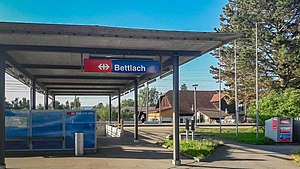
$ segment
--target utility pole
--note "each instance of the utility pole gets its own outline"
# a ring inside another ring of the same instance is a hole
[[[221,106],[221,48],[219,48],[219,124],[220,124],[219,128],[219,132],[222,133],[222,125],[221,118],[222,120],[221,113],[222,110],[221,109],[222,104]]]
[[[146,121],[148,121],[148,111],[149,107],[148,109],[149,95],[149,85],[147,81],[146,83],[146,99],[145,100],[146,104],[146,108],[145,115]]]
[[[193,106],[194,110],[194,114],[195,124],[195,129],[197,126],[197,102],[196,93],[196,89],[198,85],[199,84],[195,84],[191,86],[195,87],[194,88],[194,108]]]
[[[159,96],[159,123],[162,124],[163,118],[162,120],[161,109],[161,97],[162,93],[160,93]]]
[[[258,107],[258,94],[259,96],[258,89],[258,23],[256,23],[256,135],[257,139],[259,135],[258,120],[259,122]]]
[[[238,109],[238,105],[237,90],[237,54],[236,39],[234,42],[234,51],[235,63],[234,61],[235,65],[234,64],[235,68],[235,103],[236,119],[236,138],[238,135],[238,126],[239,120]]]

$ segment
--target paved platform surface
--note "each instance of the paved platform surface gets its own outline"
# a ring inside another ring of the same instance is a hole
[[[287,145],[257,146],[253,146],[229,143],[219,149],[209,158],[204,162],[194,162],[193,160],[182,157],[182,165],[179,167],[174,167],[171,163],[172,155],[172,151],[160,147],[155,144],[158,140],[164,139],[166,135],[170,134],[173,128],[169,127],[164,127],[160,128],[154,127],[140,127],[140,143],[133,143],[133,128],[127,127],[124,138],[102,138],[98,140],[98,152],[95,154],[89,154],[82,157],[75,157],[71,154],[44,153],[24,156],[21,154],[14,154],[7,158],[6,157],[7,168],[10,169],[80,169],[163,169],[178,168],[182,169],[193,168],[200,168],[204,169],[208,168],[215,169],[266,169],[299,169],[300,165],[296,164],[289,159],[289,153],[297,149],[300,150],[300,145],[294,145],[291,146]]]

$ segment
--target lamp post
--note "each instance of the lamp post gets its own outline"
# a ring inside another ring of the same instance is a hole
[[[191,86],[195,87],[194,88],[194,108],[193,106],[194,110],[194,114],[195,124],[195,129],[197,126],[197,107],[196,102],[197,104],[196,95],[196,89],[198,86],[198,84],[195,84]]]
[[[258,138],[259,129],[258,128],[258,121],[259,117],[258,112],[258,93],[259,95],[258,90],[258,36],[257,38],[258,34],[258,23],[256,23],[256,137]]]
[[[239,119],[238,108],[238,104],[237,89],[237,52],[236,43],[236,39],[234,42],[234,58],[235,62],[234,60],[235,74],[235,86],[234,84],[235,88],[235,105],[236,121],[236,137],[238,137],[238,127]]]
[[[222,118],[221,113],[222,109],[221,111],[222,106],[221,101],[221,48],[219,48],[219,94],[218,92],[219,98],[219,132],[222,133],[222,124],[221,120]]]

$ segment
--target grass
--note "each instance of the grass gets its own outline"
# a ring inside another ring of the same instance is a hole
[[[259,136],[260,137],[256,138],[256,128],[252,127],[240,127],[239,130],[238,137],[236,137],[236,132],[235,128],[224,128],[222,129],[222,133],[219,133],[219,128],[203,128],[199,127],[201,128],[197,128],[195,132],[197,132],[202,133],[204,137],[215,138],[215,139],[224,140],[228,140],[242,143],[259,145],[263,145],[274,144],[274,141],[264,136],[264,132],[263,129],[260,129],[259,132]],[[182,129],[182,133],[184,130],[185,129]]]
[[[184,140],[180,142],[180,151],[189,155],[197,158],[201,158],[201,159],[205,157],[211,153],[219,146],[223,144],[224,143],[210,140],[203,140],[199,141],[197,140],[193,141],[189,140],[189,141]],[[173,140],[167,140],[159,143],[159,144],[164,146],[168,148],[172,148],[173,146]]]
[[[293,160],[298,163],[300,163],[300,151],[298,151],[296,152],[291,155]]]

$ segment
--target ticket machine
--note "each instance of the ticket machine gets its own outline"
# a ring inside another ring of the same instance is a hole
[[[275,117],[265,121],[265,136],[275,141],[276,142],[293,142],[293,119],[291,118],[277,117]]]

